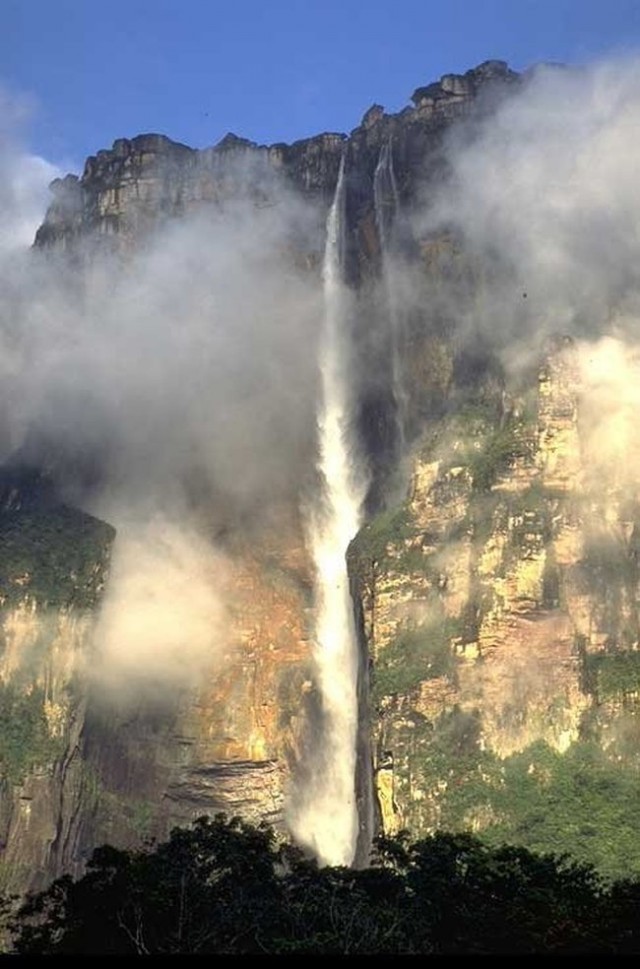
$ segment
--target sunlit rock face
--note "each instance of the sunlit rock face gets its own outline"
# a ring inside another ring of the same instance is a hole
[[[268,570],[252,548],[239,555],[225,578],[231,621],[224,650],[202,673],[196,686],[178,688],[172,696],[161,681],[154,690],[141,674],[138,687],[124,704],[100,693],[99,684],[93,687],[84,735],[84,757],[95,788],[82,820],[80,847],[85,853],[102,840],[131,845],[144,836],[165,837],[172,826],[187,823],[202,815],[220,812],[283,826],[284,805],[291,771],[302,753],[299,748],[304,722],[304,700],[310,687],[307,619],[309,592],[303,551],[295,562],[295,548],[285,550],[291,566],[289,572],[271,564]],[[278,538],[269,543],[269,551],[276,552]]]
[[[593,386],[588,373],[596,353],[567,339],[551,340],[535,377],[512,394],[490,392],[433,428],[416,452],[408,497],[402,505],[366,525],[351,549],[351,569],[358,582],[365,639],[373,659],[372,688],[377,795],[380,823],[389,834],[404,828],[423,835],[438,828],[470,829],[494,838],[569,850],[614,872],[630,871],[635,861],[625,857],[626,835],[611,828],[612,797],[627,797],[613,823],[626,831],[633,822],[633,800],[638,781],[637,728],[638,572],[636,564],[638,465],[630,461],[621,473],[611,466],[594,468]],[[598,785],[610,792],[600,800],[592,794]]]

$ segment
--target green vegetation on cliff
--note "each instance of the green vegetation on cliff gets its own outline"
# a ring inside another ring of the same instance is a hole
[[[379,703],[382,697],[397,694],[405,694],[418,687],[421,682],[434,678],[451,674],[454,668],[454,661],[449,641],[459,626],[458,621],[444,617],[401,632],[393,642],[383,650],[372,673],[372,699],[374,703]]]
[[[412,770],[419,771],[423,789],[438,793],[433,802],[432,826],[454,831],[476,830],[483,841],[496,847],[506,842],[522,845],[532,851],[564,853],[593,866],[606,878],[638,877],[640,870],[640,770],[618,762],[615,751],[606,752],[595,742],[584,739],[573,744],[562,754],[541,741],[503,760],[481,747],[479,716],[456,709],[444,713],[429,728],[412,762]]]
[[[383,562],[396,549],[404,545],[404,542],[415,534],[415,526],[412,520],[410,511],[405,503],[400,506],[383,512],[375,517],[361,529],[349,548],[349,558],[355,563]]]
[[[607,653],[587,654],[584,659],[586,685],[595,696],[600,700],[612,697],[624,697],[625,695],[640,694],[640,651],[617,651]]]
[[[474,490],[481,492],[489,491],[500,473],[504,471],[517,454],[519,442],[517,432],[517,425],[508,421],[505,425],[492,429],[478,449],[470,452],[469,461]]]
[[[110,549],[115,533],[111,526],[80,511],[63,505],[57,505],[6,511],[0,514],[0,596],[4,606],[13,606],[28,598],[39,604],[56,607],[71,606],[81,609],[91,609],[96,607],[104,581]]]
[[[12,783],[20,783],[29,771],[35,768],[48,766],[61,754],[64,746],[63,738],[51,736],[44,712],[44,695],[43,690],[35,686],[24,691],[12,684],[0,684],[0,777]]]

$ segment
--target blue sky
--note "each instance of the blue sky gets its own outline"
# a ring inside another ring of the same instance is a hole
[[[61,0],[0,0],[0,84],[11,93],[32,96],[35,106],[28,133],[29,148],[54,162],[77,168],[88,155],[120,138],[154,130],[199,148],[216,143],[228,130],[262,143],[294,140],[326,130],[349,131],[374,100],[394,112],[406,105],[414,88],[449,72],[461,72],[488,58],[505,59],[517,70],[542,60],[583,63],[607,54],[640,50],[640,0],[333,0]]]

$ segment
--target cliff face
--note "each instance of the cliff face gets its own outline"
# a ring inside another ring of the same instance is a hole
[[[225,593],[232,621],[225,652],[196,689],[176,690],[170,701],[146,698],[114,704],[91,679],[92,634],[114,534],[107,525],[94,525],[106,537],[95,545],[96,595],[82,613],[65,596],[36,602],[29,594],[30,583],[48,578],[48,565],[38,560],[29,566],[29,579],[7,572],[5,582],[20,591],[3,621],[6,634],[2,663],[8,718],[16,727],[20,757],[11,749],[3,753],[3,857],[6,885],[17,890],[38,886],[63,871],[78,872],[93,847],[100,842],[137,843],[145,835],[163,837],[172,825],[221,810],[282,824],[284,801],[302,752],[310,711],[318,708],[309,651],[312,579],[296,503],[255,534],[234,533]],[[123,254],[140,245],[157,229],[242,196],[258,206],[270,204],[272,191],[283,188],[325,208],[332,198],[342,154],[346,151],[349,176],[347,269],[352,283],[362,286],[380,271],[380,243],[375,219],[374,174],[383,145],[393,141],[398,192],[408,204],[424,180],[438,176],[441,139],[451,122],[482,103],[480,94],[506,88],[518,78],[501,62],[490,62],[461,76],[450,76],[413,94],[414,105],[393,116],[374,104],[351,135],[325,134],[290,145],[259,146],[229,134],[214,149],[194,150],[155,133],[116,141],[112,148],[88,159],[81,178],[70,175],[52,184],[54,198],[36,238],[36,249],[68,253],[77,266],[101,249]],[[52,531],[47,508],[36,522],[17,520],[20,541],[35,541],[44,556],[55,553],[57,539],[71,542],[82,513],[67,509],[69,524]],[[379,424],[388,421],[389,390],[384,388],[365,405],[362,424],[381,453]],[[60,562],[50,588],[72,585],[76,572],[72,553]],[[368,813],[367,737],[362,733],[360,802]],[[313,266],[318,254],[293,253]]]
[[[34,473],[4,471],[0,481],[0,545],[2,552],[0,699],[2,716],[0,825],[2,849],[0,870],[3,888],[17,892],[30,885],[43,885],[52,872],[59,871],[70,863],[64,846],[77,822],[79,781],[82,773],[81,742],[87,703],[82,684],[83,669],[91,656],[95,612],[104,588],[114,534],[110,526],[56,501],[46,481]]]
[[[126,703],[120,707],[94,690],[90,695],[82,748],[87,780],[77,840],[67,862],[87,855],[97,843],[136,843],[143,836],[164,837],[175,824],[186,824],[204,814],[226,813],[282,825],[284,795],[297,759],[301,730],[301,700],[309,680],[308,631],[305,626],[307,590],[299,569],[265,568],[264,563],[249,554],[237,561],[231,576],[226,576],[235,619],[226,652],[196,690],[179,689],[173,697]]]
[[[574,345],[568,338],[554,342],[539,370],[537,385],[472,401],[431,430],[415,460],[409,496],[401,506],[373,520],[354,541],[350,555],[363,610],[364,636],[373,661],[372,679],[377,793],[382,826],[389,834],[405,828],[418,835],[441,829],[471,829],[497,841],[520,842],[538,850],[567,851],[614,875],[633,870],[638,860],[632,843],[638,779],[637,732],[638,591],[636,482],[622,488],[611,471],[604,487],[580,421],[589,406]]]
[[[307,617],[309,590],[305,557],[290,540],[282,551],[282,536],[263,540],[259,550],[281,558],[268,567],[249,551],[237,557],[229,582],[229,598],[234,616],[227,651],[197,689],[161,690],[160,697],[146,694],[119,701],[90,675],[96,659],[96,622],[108,575],[114,531],[110,526],[59,502],[47,481],[36,473],[8,470],[2,474],[0,533],[2,552],[2,649],[0,669],[0,711],[2,716],[0,826],[2,889],[18,892],[39,887],[66,870],[77,874],[95,846],[102,843],[134,844],[148,836],[165,837],[172,826],[218,810],[281,825],[286,787],[300,750],[304,696],[310,685]]]
[[[356,277],[380,256],[374,213],[373,177],[383,144],[392,140],[397,184],[403,201],[410,202],[425,180],[438,175],[440,139],[453,121],[466,115],[471,109],[482,110],[482,97],[508,90],[519,78],[502,62],[492,60],[462,75],[445,75],[440,82],[415,90],[412,106],[389,116],[380,105],[373,105],[350,135],[324,134],[287,145],[262,146],[228,133],[216,147],[195,150],[157,134],[146,134],[130,139],[118,139],[110,150],[103,150],[88,158],[81,178],[71,175],[53,182],[54,200],[36,236],[36,247],[72,248],[106,240],[118,249],[139,241],[166,219],[173,219],[217,205],[241,193],[249,196],[258,204],[268,202],[269,183],[264,174],[274,175],[299,195],[328,204],[334,192],[341,156],[346,150],[349,179],[349,220],[351,228],[351,274]]]
[[[550,345],[534,377],[512,386],[493,375],[491,363],[465,365],[449,318],[428,313],[409,321],[401,349],[406,435],[412,462],[410,493],[401,504],[390,500],[397,454],[397,404],[390,383],[390,339],[370,323],[380,315],[381,229],[376,217],[375,175],[384,147],[392,143],[396,204],[408,212],[429,189],[435,191],[444,169],[443,138],[459,118],[481,114],[521,80],[501,62],[489,62],[463,75],[450,75],[413,93],[413,106],[393,116],[374,104],[351,135],[327,134],[288,145],[258,146],[229,134],[215,148],[194,150],[157,134],[122,140],[88,160],[83,173],[53,183],[54,199],[35,241],[41,253],[64,251],[79,263],[102,247],[124,256],[163,225],[247,195],[255,206],[268,205],[276,185],[317,205],[321,220],[332,197],[343,152],[348,170],[346,272],[357,298],[354,328],[364,369],[387,377],[359,387],[359,430],[373,476],[368,505],[372,517],[350,548],[349,565],[364,654],[370,657],[370,697],[362,680],[358,794],[365,838],[371,806],[368,740],[373,746],[376,821],[386,833],[408,827],[415,836],[441,827],[480,830],[488,837],[581,856],[617,874],[640,864],[633,842],[640,749],[636,716],[638,675],[637,545],[640,526],[633,488],[591,473],[593,455],[581,421],[588,408],[576,347],[566,339]],[[195,687],[113,701],[91,677],[95,623],[107,579],[113,528],[61,503],[46,483],[5,471],[0,521],[3,646],[0,655],[2,717],[0,828],[3,879],[13,891],[39,886],[64,871],[78,872],[96,843],[136,844],[145,836],[163,837],[171,826],[217,810],[280,824],[318,701],[310,652],[313,580],[296,499],[250,532],[235,524],[229,528],[224,594],[231,622],[223,653]],[[434,293],[445,276],[473,289],[473,277],[449,237],[419,238],[407,232],[402,254]],[[291,255],[315,273],[319,253],[295,252]]]

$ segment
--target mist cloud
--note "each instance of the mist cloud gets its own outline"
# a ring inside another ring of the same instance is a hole
[[[447,145],[451,179],[415,220],[421,235],[449,230],[461,240],[477,272],[475,298],[456,307],[463,326],[481,332],[498,346],[534,343],[553,331],[598,337],[619,317],[635,331],[640,263],[640,59],[627,59],[580,69],[540,67],[525,76],[520,91],[503,101],[489,118],[453,130]],[[456,293],[448,292],[449,299],[456,303]]]
[[[194,220],[167,229],[161,238],[123,265],[116,256],[92,263],[80,284],[61,266],[56,274],[44,266],[29,278],[38,291],[28,292],[18,309],[23,323],[10,348],[16,360],[10,423],[15,446],[26,427],[41,455],[49,449],[53,463],[81,463],[91,454],[103,483],[132,493],[173,491],[199,470],[213,487],[238,503],[257,501],[261,490],[287,489],[306,440],[315,362],[310,345],[314,338],[317,297],[309,280],[289,268],[276,215],[266,211],[263,218],[246,208],[220,220]]]
[[[64,254],[27,251],[0,258],[1,459],[43,467],[53,477],[63,497],[110,521],[117,529],[112,573],[97,639],[104,682],[147,671],[150,678],[185,683],[214,660],[230,636],[224,603],[224,539],[230,530],[241,529],[245,537],[279,505],[297,500],[314,461],[318,330],[322,303],[318,274],[307,269],[304,256],[321,246],[317,216],[262,170],[262,200],[268,194],[269,204],[256,204],[255,190],[187,219],[166,223],[126,257],[92,246],[82,269],[70,266]],[[236,184],[251,173],[235,173]]]
[[[31,223],[26,197],[37,206],[48,165],[17,150],[11,123],[0,132],[0,180],[7,194],[0,237],[0,457],[47,467],[66,497],[112,522],[118,528],[112,585],[101,642],[114,667],[132,658],[120,647],[138,637],[141,657],[161,670],[173,670],[178,640],[158,634],[170,588],[188,591],[180,577],[224,569],[224,531],[238,526],[246,532],[278,503],[297,504],[314,468],[318,390],[318,338],[323,309],[319,272],[306,269],[304,256],[323,252],[324,220],[263,169],[233,172],[234,200],[164,226],[126,258],[95,249],[81,272],[68,266],[63,255],[20,251],[18,241]],[[450,176],[410,216],[415,235],[422,241],[450,236],[463,254],[461,271],[441,275],[430,290],[417,268],[390,254],[394,298],[402,318],[445,317],[460,344],[481,334],[516,369],[552,333],[571,333],[600,359],[610,359],[615,341],[632,385],[636,372],[630,364],[637,345],[640,267],[640,61],[630,59],[579,70],[538,68],[489,117],[452,128],[446,147]],[[209,620],[219,642],[225,641],[225,606],[220,595],[214,603],[195,582],[193,599],[200,632]],[[619,384],[611,380],[593,393],[607,399],[599,412],[617,414],[615,427],[630,427]],[[194,631],[195,667],[213,646],[207,636]],[[117,617],[118,603],[133,617],[139,611],[141,626],[136,634]],[[380,377],[366,362],[362,368],[370,385]],[[153,585],[167,591],[154,601]]]
[[[43,214],[48,198],[48,184],[60,174],[56,166],[36,155],[30,153],[24,148],[21,137],[32,110],[29,99],[11,94],[0,85],[0,258],[5,257],[16,250],[30,245]]]
[[[122,700],[134,698],[154,688],[162,691],[169,683],[174,691],[197,685],[203,675],[215,668],[230,640],[224,593],[228,565],[220,553],[183,520],[173,521],[158,516],[144,520],[121,521],[120,534],[114,550],[110,581],[95,635],[98,662],[89,670],[93,681]]]

